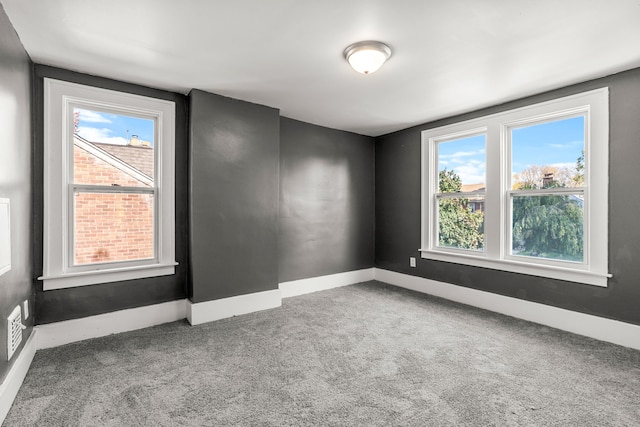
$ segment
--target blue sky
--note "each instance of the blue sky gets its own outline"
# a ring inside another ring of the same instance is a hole
[[[129,138],[133,135],[138,135],[139,139],[151,142],[152,147],[154,144],[154,121],[149,119],[145,119],[76,108],[73,112],[79,112],[79,117],[78,134],[84,138],[91,142],[100,142],[121,145],[127,145]]]
[[[462,180],[462,184],[477,184],[485,182],[486,164],[485,156],[486,150],[485,135],[480,135],[439,143],[438,146],[438,171],[445,169],[454,170]]]
[[[518,173],[531,165],[548,165],[560,167],[574,168],[584,146],[584,117],[577,117],[514,129],[512,133],[512,173]],[[438,144],[438,170],[448,169],[453,170],[461,177],[463,184],[477,184],[485,182],[486,166],[485,154],[486,152],[485,135],[480,135]]]

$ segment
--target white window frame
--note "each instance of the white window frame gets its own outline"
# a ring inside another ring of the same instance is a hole
[[[175,151],[175,103],[168,101],[46,78],[44,82],[44,197],[43,276],[38,279],[43,281],[43,290],[58,289],[175,274]],[[78,106],[126,115],[153,118],[156,124],[154,147],[154,188],[121,187],[117,189],[154,195],[154,257],[150,259],[79,265],[73,265],[72,206],[74,189],[106,191],[102,186],[95,186],[74,184],[71,172],[73,163],[73,108]]]
[[[422,199],[421,258],[430,259],[606,287],[607,279],[612,276],[608,272],[608,169],[609,128],[608,87],[578,94],[424,131],[422,133]],[[541,123],[583,114],[585,118],[585,183],[583,188],[557,191],[584,192],[584,263],[559,261],[525,256],[511,255],[511,196],[518,193],[511,189],[510,127]],[[482,252],[461,249],[437,247],[437,199],[438,183],[437,146],[439,142],[478,133],[486,133],[486,177],[484,243]]]
[[[475,250],[461,249],[453,247],[439,246],[438,238],[439,216],[439,200],[455,198],[466,199],[481,194],[484,198],[486,208],[486,186],[484,191],[480,192],[457,192],[439,193],[439,186],[438,159],[438,144],[445,143],[481,135],[485,136],[485,161],[488,141],[487,132],[487,127],[477,127],[433,137],[429,148],[432,161],[431,169],[435,174],[430,182],[430,189],[433,193],[433,202],[430,206],[432,209],[430,213],[437,220],[431,222],[429,234],[432,238],[432,247],[439,251],[457,254],[473,253],[481,256],[485,256],[485,244],[482,250]]]

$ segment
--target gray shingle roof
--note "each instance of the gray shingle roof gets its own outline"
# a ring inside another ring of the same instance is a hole
[[[152,147],[125,145],[117,145],[92,142],[92,144],[115,157],[146,175],[152,178],[154,177],[154,151]]]

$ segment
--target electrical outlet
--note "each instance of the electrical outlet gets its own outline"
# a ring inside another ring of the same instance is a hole
[[[29,317],[29,304],[28,300],[24,300],[23,305],[23,310],[24,320],[28,319]]]
[[[414,257],[410,257],[410,267],[416,267],[416,258]]]

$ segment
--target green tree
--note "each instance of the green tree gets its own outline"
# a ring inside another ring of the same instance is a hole
[[[513,197],[512,214],[513,249],[524,255],[538,256],[557,259],[582,260],[583,256],[583,215],[582,200],[576,196],[568,195],[532,195]],[[524,190],[528,189],[551,188],[574,186],[582,186],[584,182],[584,151],[577,160],[575,174],[569,179],[556,180],[552,174],[545,179],[529,179],[516,182],[514,188]],[[547,166],[534,166],[535,170],[543,171],[552,170]],[[530,171],[523,171],[520,176],[528,176]]]
[[[457,192],[461,192],[462,182],[460,177],[456,174],[454,170],[449,170],[445,169],[439,172],[439,193]]]
[[[585,181],[584,170],[585,167],[584,162],[584,148],[581,152],[581,155],[577,158],[576,165],[576,172],[573,178],[573,182],[574,181],[576,186],[579,187],[584,186],[584,179]]]
[[[483,227],[484,223],[484,213],[480,211],[473,212],[468,205],[468,200],[461,198],[439,198],[439,245],[442,246],[476,250],[482,249],[484,237]],[[460,177],[456,174],[454,170],[449,170],[445,169],[439,172],[439,192],[443,193],[460,192],[462,185]]]
[[[573,196],[563,195],[544,195],[542,196],[519,196],[513,198],[513,231],[514,249],[521,251],[524,255],[541,256],[549,258],[582,259],[583,249],[583,213],[580,201]]]

